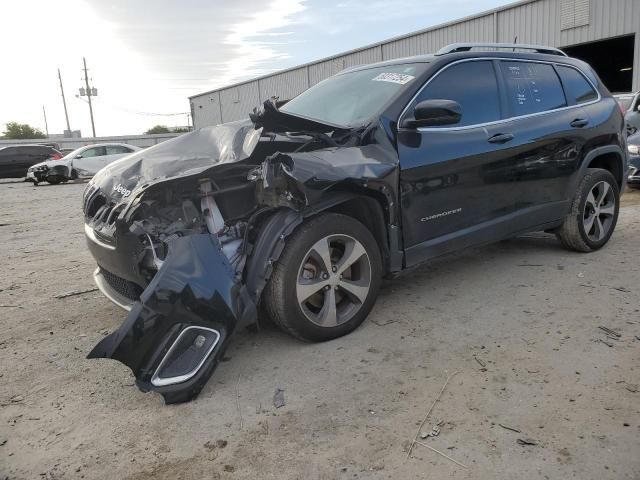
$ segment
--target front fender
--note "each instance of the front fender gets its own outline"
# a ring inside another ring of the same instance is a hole
[[[141,391],[155,391],[162,394],[167,404],[189,401],[197,396],[216,368],[229,343],[229,339],[237,327],[255,321],[256,315],[255,303],[250,298],[236,273],[219,247],[215,238],[205,233],[179,238],[172,243],[164,263],[140,297],[119,329],[102,339],[89,354],[87,358],[110,358],[120,361],[132,370]]]

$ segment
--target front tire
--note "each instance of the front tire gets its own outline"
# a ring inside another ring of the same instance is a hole
[[[557,237],[566,248],[581,252],[589,252],[599,249],[607,243],[613,233],[617,222],[619,211],[619,187],[613,175],[608,170],[593,168],[589,168],[581,182],[575,194],[570,211],[557,233]]]
[[[362,323],[373,307],[381,284],[382,264],[379,248],[370,231],[362,224],[353,218],[340,214],[328,213],[314,218],[302,225],[288,240],[263,295],[267,313],[280,328],[301,340],[313,342],[329,340],[348,334]]]
[[[56,185],[57,185],[64,181],[61,177],[53,176],[49,177],[48,176],[46,180],[49,184]]]

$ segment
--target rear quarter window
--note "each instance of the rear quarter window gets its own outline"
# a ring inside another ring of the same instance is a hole
[[[579,104],[591,101],[597,99],[598,95],[597,93],[591,85],[579,71],[573,68],[560,65],[556,67],[565,89],[565,92],[570,103],[575,104]]]
[[[509,116],[513,117],[544,112],[567,106],[567,102],[564,93],[561,82],[552,65],[530,62],[500,61],[500,69],[506,85]]]

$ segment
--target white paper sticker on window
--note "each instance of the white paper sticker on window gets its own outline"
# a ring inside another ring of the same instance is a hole
[[[415,78],[414,76],[400,73],[382,73],[372,79],[374,81],[381,81],[394,83],[398,84],[403,85]]]

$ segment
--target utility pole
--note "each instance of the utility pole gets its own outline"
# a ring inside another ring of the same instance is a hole
[[[47,139],[49,136],[48,125],[47,120],[45,107],[44,104],[42,108],[43,110],[44,120],[45,124],[45,128]]]
[[[91,100],[92,92],[89,86],[89,83],[85,57],[83,57],[84,72],[85,76],[86,94],[88,99],[91,121],[93,137],[95,138],[96,136],[92,104]]]
[[[70,124],[68,114],[65,96],[61,76],[60,70],[58,67],[58,74],[60,86],[61,93],[64,109],[66,121],[67,129],[70,133],[71,131]]]

